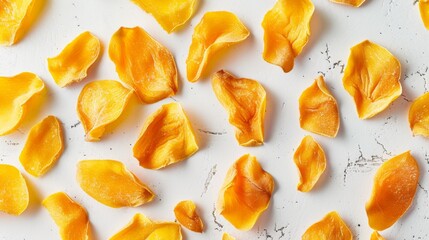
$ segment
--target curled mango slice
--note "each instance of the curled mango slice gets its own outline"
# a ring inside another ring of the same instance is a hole
[[[355,7],[359,7],[366,1],[364,0],[331,0],[332,2],[342,4],[351,6]]]
[[[141,133],[133,148],[134,157],[139,160],[140,166],[150,169],[159,169],[167,166],[171,164],[179,162],[189,157],[197,151],[198,147],[191,124],[179,103],[170,103],[164,105],[154,113],[148,117],[144,125]]]
[[[234,240],[236,239],[227,233],[223,233],[222,240]]]
[[[241,230],[248,230],[252,228],[261,214],[268,208],[274,188],[274,181],[271,175],[262,168],[255,157],[247,154],[239,158],[228,171],[219,195],[218,204],[217,208],[224,217],[235,227]]]
[[[188,55],[186,62],[187,66],[187,77],[190,82],[197,82],[204,71],[209,60],[215,53],[232,45],[243,41],[248,37],[250,33],[240,20],[233,13],[225,11],[220,11],[216,12],[209,12],[204,15],[199,24],[195,27]]]
[[[199,233],[203,232],[203,223],[200,217],[197,212],[196,207],[196,205],[190,200],[185,200],[187,201],[182,201],[178,203],[174,209],[174,213],[179,223],[188,229],[195,232],[199,232]]]
[[[302,240],[326,239],[345,240],[352,240],[353,236],[350,230],[346,224],[342,219],[337,212],[334,211],[329,213],[320,221],[316,223],[309,227],[303,235]]]
[[[401,73],[401,69],[400,62],[386,49],[372,42],[365,40],[352,48],[345,71],[343,79],[343,84],[345,89],[354,99],[359,118],[364,119],[370,118],[387,108],[396,98],[400,96],[402,92],[402,88],[399,81]]]
[[[154,39],[145,31],[141,27],[128,28],[122,27],[115,32],[110,41],[109,52],[110,57],[116,66],[116,70],[120,78],[124,83],[133,88],[140,100],[145,103],[153,103],[173,95],[178,91],[178,76],[175,61],[169,50]]]
[[[426,106],[429,106],[429,93],[426,93],[421,96],[415,100],[413,102],[409,110],[409,114],[408,116],[410,127],[411,128],[414,135],[421,135],[425,137],[429,137],[429,108]]]
[[[13,215],[19,215],[24,212],[27,207],[29,203],[29,194],[26,182],[24,178],[21,174],[18,169],[11,165],[5,164],[0,164],[0,211]]]
[[[266,93],[261,84],[254,80],[243,78],[236,78],[228,72],[222,70],[213,75],[212,85],[214,92],[221,103],[227,110],[229,114],[229,122],[236,127],[236,138],[240,145],[247,146],[263,145],[264,137],[264,121],[266,105]]]
[[[418,184],[419,176],[419,168],[417,162],[408,151],[392,158],[382,164],[375,174],[373,188],[371,196],[369,200],[366,204],[366,210],[370,227],[375,230],[380,231],[387,229],[395,223],[408,209],[412,204]]]
[[[429,30],[429,0],[419,0],[419,8],[421,17],[424,24],[425,28]]]
[[[380,235],[377,231],[374,231],[371,236],[370,240],[385,240],[385,238]]]
[[[301,52],[309,40],[310,34],[310,23],[314,10],[314,4],[309,0],[278,0],[272,9],[265,14],[262,24],[264,31],[264,46],[263,57],[266,62],[280,66],[284,72],[290,72],[293,68],[294,64],[294,60]]]
[[[19,30],[25,30],[25,22],[29,17],[32,13],[33,6],[34,4],[34,0],[2,0],[0,3],[0,46],[4,45],[9,46],[17,42],[19,37]]]
[[[153,192],[143,183],[119,161],[111,160],[85,160],[79,162],[77,166],[77,180],[83,190],[89,195],[101,203],[114,208],[125,207],[136,207],[148,202],[152,201],[155,196]]]

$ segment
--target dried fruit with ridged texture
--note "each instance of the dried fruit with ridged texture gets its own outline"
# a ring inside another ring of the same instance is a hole
[[[29,25],[27,23],[31,17],[33,7],[35,0],[2,0],[0,3],[0,46],[9,46],[15,43],[19,40],[21,34],[19,33],[24,33]]]
[[[203,231],[204,226],[202,221],[196,210],[196,206],[193,201],[189,200],[185,200],[178,203],[174,209],[174,213],[176,217],[176,218],[181,225],[192,231],[202,233]]]
[[[371,235],[371,236],[370,240],[385,240],[385,238],[380,235],[377,231],[374,231]]]
[[[333,239],[338,240],[352,240],[353,236],[350,230],[346,224],[342,219],[337,212],[334,211],[329,213],[320,221],[316,223],[309,227],[303,235],[301,240],[312,240],[316,239],[329,240]]]
[[[355,7],[359,7],[367,0],[331,0],[332,2],[342,4],[351,6]]]
[[[424,24],[425,28],[429,30],[429,0],[419,0],[419,7],[421,18]]]
[[[223,233],[222,240],[234,240],[236,239],[227,233]]]
[[[413,102],[409,110],[408,118],[409,120],[410,127],[414,135],[421,135],[425,137],[429,137],[429,93],[426,93],[421,96],[415,100]]]
[[[0,211],[8,214],[15,215],[19,215],[27,209],[29,202],[29,194],[26,182],[24,178],[17,168],[11,165],[5,164],[0,164]]]

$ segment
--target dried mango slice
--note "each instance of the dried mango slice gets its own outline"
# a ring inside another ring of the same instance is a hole
[[[337,212],[334,211],[329,213],[320,221],[316,223],[309,227],[303,235],[301,240],[308,240],[321,239],[326,240],[330,239],[341,240],[352,240],[353,236],[350,230],[346,224],[342,219]]]
[[[154,39],[145,31],[141,27],[127,28],[122,27],[115,32],[111,39],[109,49],[109,56],[116,66],[116,70],[120,78],[124,83],[133,88],[140,100],[146,103],[153,103],[168,97],[175,95],[178,89],[178,76],[175,61],[169,50]]]
[[[332,2],[342,4],[351,6],[355,7],[359,7],[366,1],[364,0],[331,0]]]
[[[412,204],[418,184],[419,176],[419,167],[416,160],[413,157],[409,151],[392,158],[382,164],[375,174],[373,188],[371,196],[369,200],[366,204],[366,210],[370,227],[375,230],[380,231],[387,229],[395,223],[408,209]]]
[[[370,240],[385,240],[385,238],[380,235],[377,231],[374,231],[371,236]]]
[[[34,0],[2,0],[0,3],[0,46],[4,45],[9,46],[17,42],[19,37],[18,32],[25,26],[25,22],[28,17],[32,14],[33,4],[34,6]]]
[[[111,160],[85,160],[79,162],[77,166],[77,180],[82,189],[89,195],[99,202],[113,208],[126,207],[136,207],[148,202],[152,201],[155,196],[151,189],[143,183],[119,161]]]
[[[399,81],[401,73],[401,69],[400,62],[386,49],[372,42],[365,40],[352,48],[345,71],[343,79],[343,84],[345,89],[354,99],[359,118],[366,119],[370,118],[387,108],[396,98],[400,96],[402,92],[402,88]]]
[[[132,96],[133,92],[123,86],[119,82],[112,80],[99,80],[88,83],[82,90],[79,96],[77,106],[77,110],[79,118],[82,123],[86,133],[85,140],[88,141],[99,141],[104,133],[106,126],[107,126],[115,121],[119,118],[126,106],[130,97]]]
[[[218,204],[217,208],[224,217],[235,227],[241,230],[248,230],[252,228],[261,214],[268,208],[274,188],[274,181],[271,175],[262,168],[255,157],[247,154],[239,158],[228,171],[219,195]]]
[[[208,12],[204,15],[199,24],[195,27],[188,55],[186,62],[187,66],[187,77],[190,82],[196,82],[200,77],[206,68],[209,58],[212,58],[217,52],[230,46],[244,41],[248,37],[250,33],[240,20],[233,13],[225,11],[219,11],[217,12]]]
[[[185,200],[187,201],[182,201],[178,203],[174,209],[174,213],[179,223],[188,229],[192,231],[202,233],[204,228],[203,223],[200,217],[197,212],[196,207],[196,206],[193,201],[189,200]]]
[[[419,0],[419,8],[421,17],[424,24],[425,28],[429,30],[429,0]]]
[[[24,178],[21,174],[18,169],[11,165],[5,164],[0,164],[0,211],[13,215],[19,215],[26,210],[29,203],[29,194],[26,182]]]
[[[227,233],[223,233],[222,240],[234,240],[236,239]]]
[[[301,52],[309,40],[310,34],[310,23],[314,10],[314,4],[309,0],[278,0],[272,9],[265,14],[262,24],[264,31],[264,44],[263,57],[266,62],[280,66],[284,72],[290,72],[293,68],[294,64],[294,60]]]
[[[42,205],[46,208],[59,229],[62,240],[88,240],[89,238],[90,225],[88,216],[86,210],[80,205],[71,199],[67,194],[62,192],[52,194],[42,201]]]
[[[198,149],[198,147],[192,127],[190,122],[179,103],[170,103],[164,105],[159,109],[147,118],[140,135],[133,148],[134,157],[139,160],[140,166],[150,169],[158,169],[163,168],[171,164],[179,162],[186,159],[195,153]]]
[[[328,89],[322,76],[319,76],[312,85],[303,92],[299,99],[300,123],[301,128],[314,133],[333,138],[337,135],[340,124],[339,112],[337,102]]]
[[[236,138],[240,145],[245,146],[254,146],[263,144],[264,138],[264,121],[266,105],[266,93],[261,84],[254,80],[243,78],[237,78],[225,71],[221,70],[214,74],[212,81],[212,85],[214,92],[221,103],[227,110],[229,114],[229,122],[236,127]]]
[[[429,104],[429,93],[426,93],[421,96],[415,100],[413,102],[409,110],[409,114],[408,116],[410,127],[411,128],[414,135],[421,135],[425,137],[429,137],[429,108],[427,107]]]

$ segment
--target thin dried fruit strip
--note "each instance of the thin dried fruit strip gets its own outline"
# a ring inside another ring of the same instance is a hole
[[[261,214],[268,208],[274,188],[274,181],[271,175],[262,168],[255,157],[247,154],[239,158],[228,171],[219,195],[217,207],[222,215],[236,228],[242,230],[248,230],[252,228]]]
[[[77,180],[81,188],[89,195],[99,202],[113,208],[126,207],[136,207],[153,200],[155,194],[132,173],[121,162],[113,160],[85,160],[79,162],[77,166]]]
[[[375,174],[373,188],[371,196],[369,200],[366,204],[366,209],[369,225],[373,229],[379,231],[385,230],[394,224],[408,209],[412,204],[418,184],[419,176],[419,167],[417,162],[410,153],[411,152],[407,151],[384,162]]]
[[[109,47],[109,56],[116,66],[116,70],[120,78],[124,83],[133,88],[140,100],[145,103],[153,103],[168,97],[175,95],[178,89],[178,76],[175,61],[172,55],[167,48],[162,45],[150,36],[146,31],[139,27],[129,28],[122,27],[115,32],[111,39]]]
[[[236,239],[227,233],[223,233],[222,240],[234,240]]]
[[[150,169],[158,169],[163,168],[171,164],[179,162],[186,159],[195,153],[198,149],[198,147],[192,127],[190,122],[179,103],[170,103],[164,105],[159,109],[147,118],[144,125],[141,133],[133,148],[134,157],[139,160],[140,166]]]
[[[225,71],[222,70],[213,75],[212,82],[212,86],[217,98],[229,113],[229,122],[236,127],[236,138],[240,145],[247,146],[254,146],[263,144],[264,138],[264,121],[266,105],[266,93],[261,84],[254,80],[243,78],[237,78]]]
[[[409,110],[409,114],[408,116],[410,127],[414,135],[421,135],[425,137],[429,137],[429,107],[428,109],[429,103],[429,93],[426,93],[421,96],[415,100],[413,102]]]
[[[366,1],[364,0],[331,0],[332,2],[341,4],[348,5],[355,7],[359,7]]]
[[[26,182],[24,178],[17,168],[11,165],[5,164],[0,164],[0,211],[13,215],[19,215],[24,212],[27,207],[29,203],[29,194]]]
[[[316,239],[327,240],[333,239],[338,240],[352,240],[353,236],[350,230],[346,224],[342,219],[337,212],[334,211],[329,213],[320,221],[316,223],[309,227],[303,235],[301,240],[312,240]]]
[[[380,235],[377,231],[374,231],[371,236],[370,240],[385,240],[385,238]]]
[[[179,223],[188,229],[192,231],[202,233],[203,231],[204,226],[202,221],[196,210],[196,206],[193,201],[189,200],[185,200],[187,201],[182,201],[178,203],[174,209],[174,213]]]
[[[366,40],[351,48],[351,52],[348,60],[343,79],[343,84],[345,89],[354,99],[359,118],[364,119],[370,118],[387,108],[396,98],[400,96],[402,92],[402,88],[399,81],[401,73],[401,69],[400,62],[386,49],[372,42]]]
[[[29,19],[32,12],[33,7],[35,0],[2,0],[0,3],[0,46],[9,46],[17,42],[20,34],[18,33],[21,31],[25,31],[26,24],[26,20]]]
[[[225,11],[218,11],[216,12],[208,12],[204,15],[199,24],[195,27],[188,55],[186,62],[187,66],[187,77],[190,82],[196,82],[201,76],[210,60],[217,52],[230,46],[244,41],[248,37],[250,33],[240,20],[233,13]]]
[[[419,8],[421,17],[424,24],[425,28],[429,30],[429,0],[419,0]]]
[[[301,52],[309,40],[310,34],[310,23],[314,10],[314,4],[309,0],[278,0],[272,9],[268,11],[264,17],[262,24],[264,31],[264,46],[263,57],[266,62],[280,66],[284,72],[288,72],[292,70],[294,65],[294,60]]]

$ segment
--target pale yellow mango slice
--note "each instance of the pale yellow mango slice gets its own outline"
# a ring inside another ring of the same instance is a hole
[[[419,7],[421,18],[423,22],[426,29],[429,30],[429,0],[419,0]]]
[[[196,206],[194,202],[190,200],[186,200],[178,203],[174,209],[174,213],[178,222],[183,226],[192,231],[202,233],[203,231],[204,226],[202,221],[199,215],[198,214]]]
[[[380,235],[377,231],[374,231],[371,235],[371,236],[370,240],[385,240],[385,238]]]
[[[425,137],[429,137],[429,93],[426,93],[414,100],[409,110],[408,118],[410,126],[411,129],[414,135],[421,135]]]
[[[359,7],[366,1],[364,0],[332,0],[330,1],[335,3],[347,5],[355,7]]]
[[[27,208],[29,203],[29,193],[26,182],[24,178],[18,169],[11,165],[5,164],[0,164],[0,211],[8,214],[15,215],[19,215],[24,212]]]
[[[19,31],[23,31],[26,25],[25,22],[27,19],[31,18],[30,16],[33,12],[34,0],[1,0],[0,3],[0,46],[8,46],[12,45],[18,41],[20,37],[18,33]]]
[[[316,223],[309,227],[303,235],[302,240],[343,240],[352,240],[353,236],[350,230],[346,224],[337,212],[334,211],[329,213],[320,221]]]

